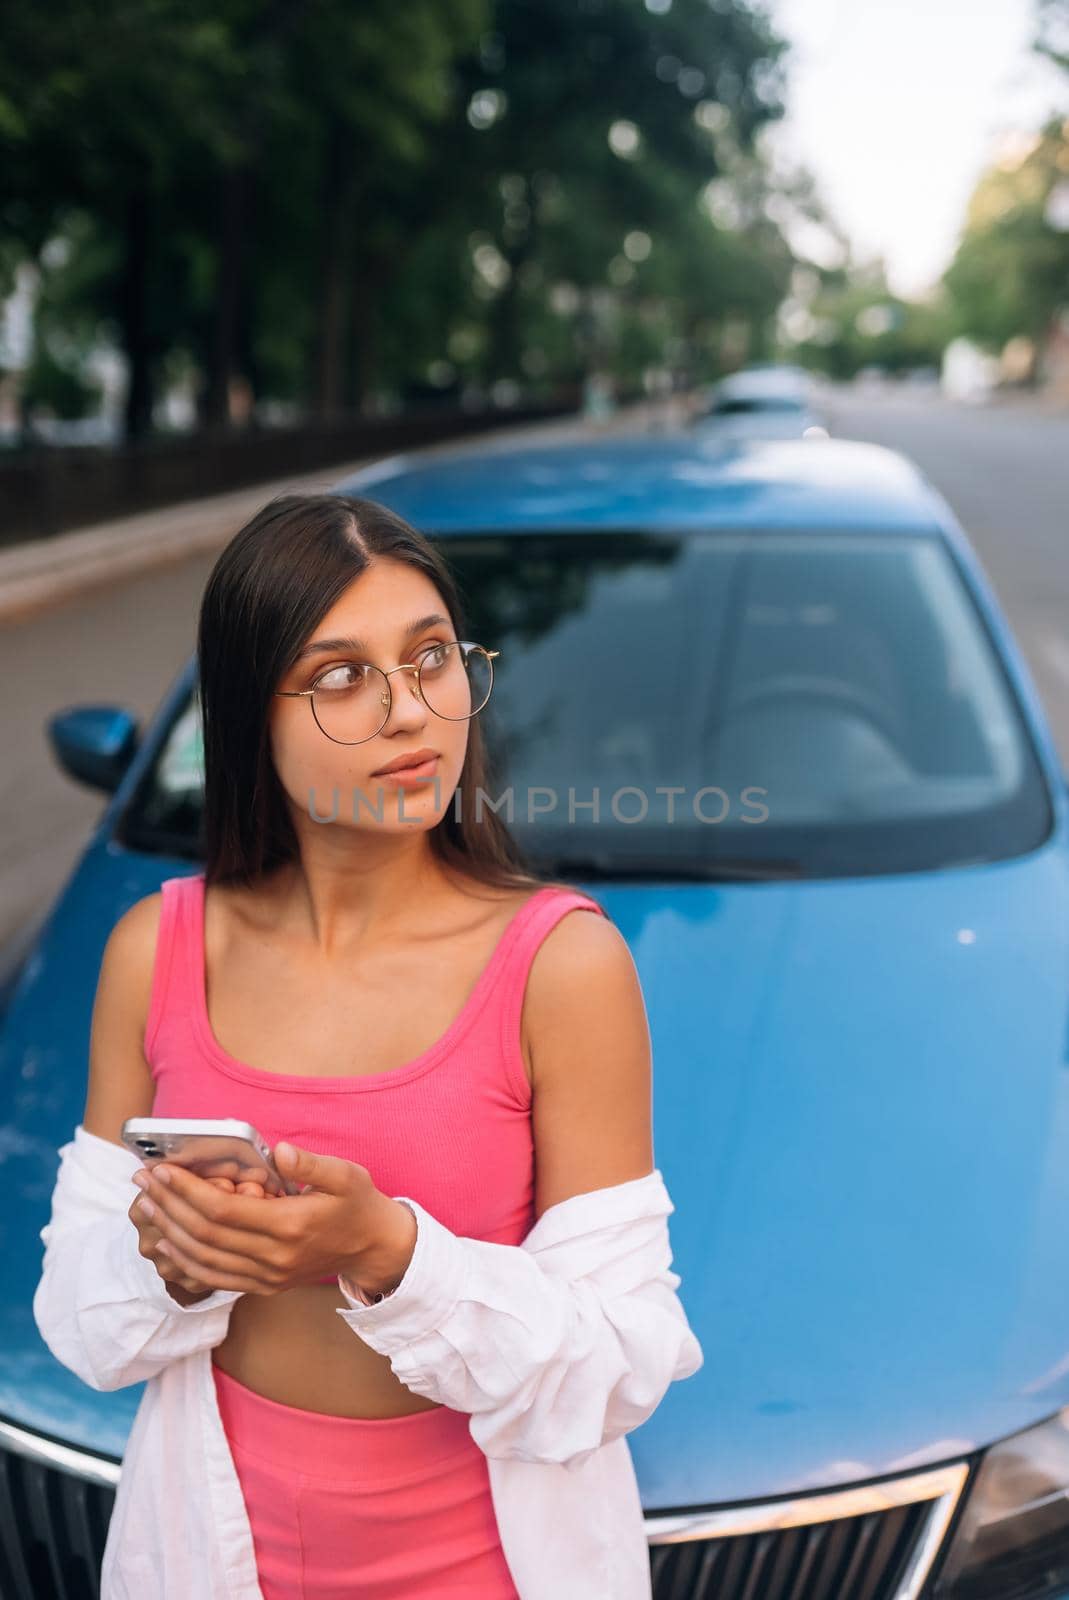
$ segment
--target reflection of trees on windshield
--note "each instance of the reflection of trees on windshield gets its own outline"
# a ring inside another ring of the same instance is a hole
[[[532,670],[529,657],[539,643],[560,634],[567,620],[590,612],[592,590],[612,575],[662,569],[680,560],[680,537],[636,532],[603,534],[563,532],[445,539],[438,545],[458,580],[470,638],[502,651],[495,665],[495,690],[483,716],[490,772],[496,773],[522,766],[535,751],[552,749],[552,735],[575,689],[565,671],[547,696],[544,677],[540,682],[540,709],[532,715],[532,697],[524,693],[525,678]],[[590,659],[579,667],[588,680],[606,666],[603,656],[591,649]],[[620,638],[620,648],[638,648],[649,641]]]
[[[677,561],[681,553],[681,536],[621,532],[603,533],[561,532],[439,540],[438,547],[457,577],[470,629],[480,643],[484,632],[493,643],[515,640],[527,648],[559,628],[564,618],[588,610],[592,586],[606,576],[643,567],[664,567]]]

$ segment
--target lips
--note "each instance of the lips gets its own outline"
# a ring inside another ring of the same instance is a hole
[[[438,752],[424,748],[403,756],[399,756],[381,769],[377,769],[373,776],[404,772],[421,766],[437,757]]]

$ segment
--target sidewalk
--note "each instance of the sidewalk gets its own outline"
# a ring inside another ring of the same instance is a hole
[[[103,585],[216,548],[221,548],[261,505],[281,491],[322,491],[369,461],[363,460],[313,475],[292,477],[253,485],[222,495],[136,512],[131,515],[25,543],[0,552],[0,624],[19,621],[98,585]]]
[[[621,431],[641,431],[656,421],[673,421],[664,401],[628,407],[602,422],[576,417],[496,428],[484,434],[443,441],[399,456],[367,457],[305,475],[293,475],[204,499],[184,501],[174,506],[149,510],[0,550],[0,624],[22,620],[88,589],[224,546],[256,510],[281,492],[325,492],[350,474],[374,464],[478,448],[493,449],[504,443],[527,440],[550,442],[580,433],[593,437]]]

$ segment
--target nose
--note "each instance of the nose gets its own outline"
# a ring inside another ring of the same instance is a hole
[[[386,726],[398,719],[405,725],[421,726],[426,719],[426,706],[419,689],[416,667],[403,664],[385,673],[390,690],[391,704]],[[396,684],[391,681],[394,675],[401,672],[413,674]],[[401,686],[407,685],[407,693]]]

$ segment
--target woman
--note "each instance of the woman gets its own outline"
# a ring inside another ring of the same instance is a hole
[[[641,991],[628,946],[595,899],[527,872],[492,804],[478,714],[492,690],[492,648],[467,640],[454,580],[431,543],[372,501],[328,495],[284,495],[266,505],[220,553],[202,600],[197,649],[205,763],[204,872],[167,881],[120,917],[105,946],[93,1015],[87,1105],[57,1182],[34,1315],[52,1351],[99,1388],[150,1378],[128,1445],[102,1573],[103,1600],[117,1600],[151,1578],[156,1593],[383,1600],[535,1600],[546,1592],[555,1538],[572,1596],[649,1593],[640,1510],[623,1436],[655,1408],[668,1384],[702,1364],[669,1268],[666,1191],[652,1158],[650,1043]],[[276,1198],[162,1163],[149,1174],[120,1144],[123,1120],[144,1114],[243,1117],[262,1133],[300,1194]],[[121,1240],[112,1229],[116,1174],[138,1183]],[[186,1505],[181,1536],[148,1535],[145,1527]],[[569,1531],[561,1470],[586,1506]],[[191,1554],[201,1527],[211,1553]]]

